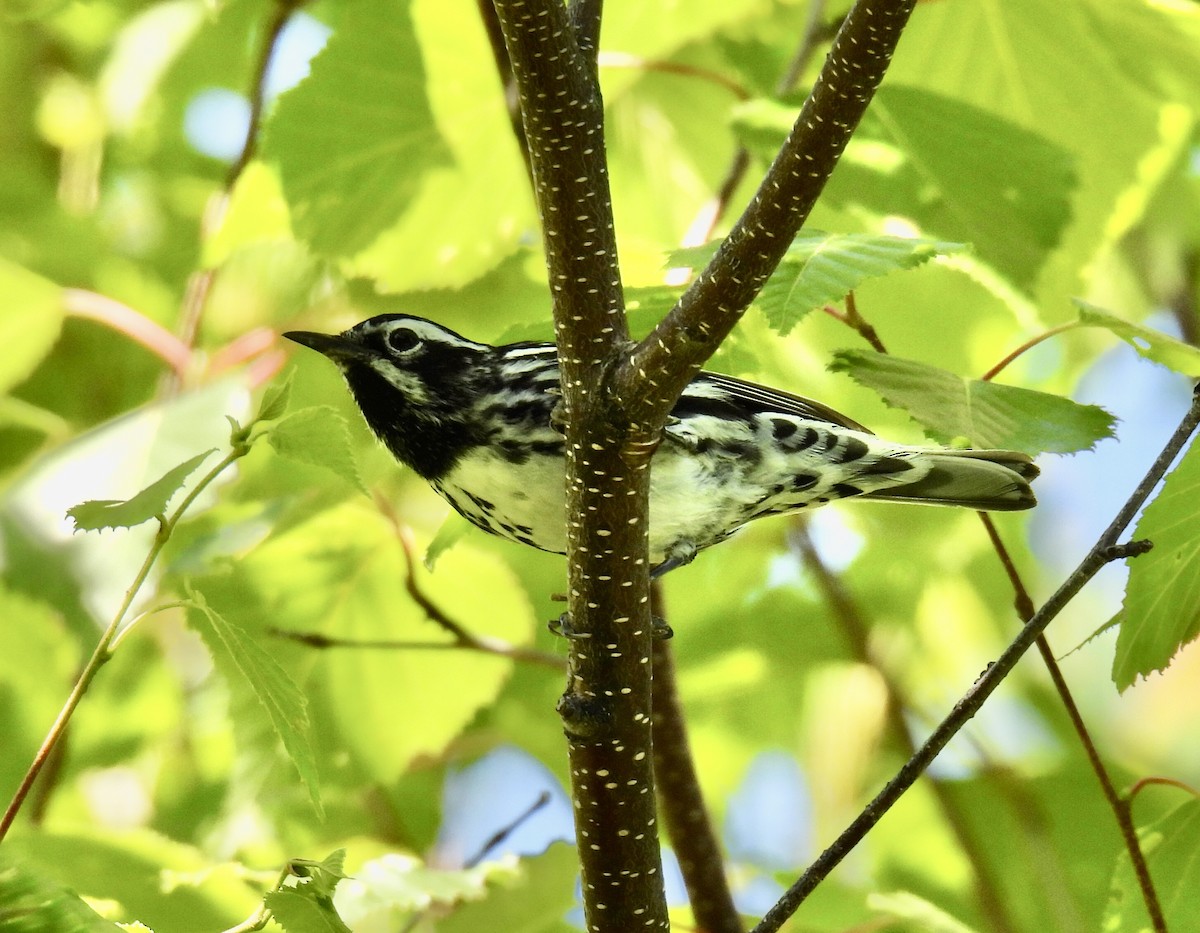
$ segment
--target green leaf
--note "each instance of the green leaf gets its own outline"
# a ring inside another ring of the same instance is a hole
[[[295,369],[292,369],[282,378],[268,386],[264,392],[258,411],[254,419],[255,422],[270,421],[279,419],[287,409],[290,399]]]
[[[115,924],[105,920],[73,893],[37,873],[28,864],[10,863],[6,857],[0,860],[0,928],[6,933],[113,933],[119,929]]]
[[[970,243],[981,257],[1028,292],[1034,287],[1038,272],[1070,219],[1070,195],[1075,182],[1072,161],[1067,151],[1038,134],[970,104],[931,91],[889,83],[879,91],[822,196],[825,203],[862,213],[864,205],[882,217],[899,214],[914,219],[922,230],[939,237]],[[771,156],[795,119],[795,108],[768,101],[752,101],[738,110],[738,132],[749,145]]]
[[[364,493],[369,495],[359,473],[353,453],[348,425],[343,416],[330,406],[316,406],[299,410],[278,421],[265,436],[277,454],[296,461],[328,469]]]
[[[910,929],[919,930],[923,933],[975,933],[974,928],[970,927],[953,917],[943,909],[915,893],[904,891],[887,893],[869,893],[867,899],[868,905],[871,909],[892,919],[902,921],[908,921],[911,925]]]
[[[320,896],[331,897],[338,883],[347,877],[344,872],[346,850],[342,848],[336,850],[321,861],[299,858],[290,860],[289,866],[295,875],[309,879],[308,886],[313,888]]]
[[[307,698],[279,664],[239,625],[224,617],[209,606],[201,593],[189,587],[188,596],[190,605],[195,611],[189,613],[189,621],[200,634],[219,668],[228,678],[240,673],[268,713],[271,723],[309,792],[312,803],[319,816],[323,815],[316,761],[309,737],[310,726],[307,708]]]
[[[494,860],[467,869],[442,869],[429,866],[413,856],[397,853],[391,853],[365,863],[339,894],[339,900],[348,914],[361,924],[369,918],[386,927],[392,927],[385,921],[434,907],[444,909],[466,902],[483,900],[486,896],[489,882],[513,882],[519,878],[516,859],[512,857]],[[508,927],[497,925],[486,928],[508,931]]]
[[[448,637],[405,592],[406,560],[392,528],[368,502],[355,498],[281,531],[240,559],[230,576],[210,577],[202,582],[210,603],[248,628],[259,626],[265,613],[279,630],[323,633],[353,641],[447,643]],[[332,650],[319,653],[283,647],[279,653],[282,664],[294,663],[307,679],[319,709],[328,713],[327,726],[337,738],[336,755],[349,757],[358,772],[385,783],[395,781],[419,758],[440,755],[496,696],[513,674],[513,661],[472,651],[370,650]],[[423,593],[447,615],[473,631],[515,644],[528,644],[537,629],[536,618],[520,585],[504,562],[467,542],[440,556],[435,574],[417,568],[417,582]]]
[[[912,238],[858,233],[843,234],[807,231],[798,235],[754,302],[765,315],[771,327],[784,336],[809,312],[827,304],[839,302],[867,280],[921,265],[937,256],[964,251],[964,244],[917,237]],[[680,292],[677,288],[653,286],[647,288],[627,290],[627,297],[661,316],[672,307]],[[671,267],[702,267],[716,252],[716,242],[670,252],[668,263]]]
[[[114,830],[110,827],[82,827],[70,832],[41,829],[35,833],[13,834],[4,841],[5,856],[85,895],[118,904],[122,917],[137,918],[158,931],[224,930],[262,904],[246,883],[245,872],[233,864],[215,864],[200,850],[146,829]],[[44,933],[63,933],[72,927],[50,926]],[[10,928],[0,919],[0,929],[10,933]]]
[[[0,395],[27,378],[50,351],[59,337],[63,318],[62,289],[53,283],[0,256],[0,293],[4,299],[0,307],[0,344],[5,350],[0,356]]]
[[[849,374],[854,380],[878,393],[889,405],[902,408],[942,444],[964,437],[973,447],[1014,449],[1030,453],[1069,453],[1091,448],[1097,441],[1113,435],[1114,418],[1098,406],[1082,405],[1066,398],[1022,388],[969,379],[932,366],[871,351],[847,350],[836,353],[829,369]]]
[[[1200,928],[1200,851],[1200,800],[1190,800],[1149,826],[1139,828],[1139,837],[1163,912],[1167,928],[1174,933],[1196,933]],[[1142,933],[1151,927],[1139,886],[1127,853],[1122,853],[1114,872],[1103,927],[1104,933]]]
[[[1165,480],[1158,496],[1145,508],[1133,534],[1134,539],[1150,539],[1155,547],[1147,554],[1131,559],[1113,668],[1113,682],[1122,691],[1139,677],[1165,668],[1179,648],[1200,634],[1200,517],[1200,446],[1195,441]]]
[[[578,863],[574,847],[565,843],[553,843],[543,854],[530,858],[522,858],[519,863],[520,875],[512,880],[502,875],[489,880],[489,891],[485,900],[465,903],[438,924],[438,933],[470,933],[483,929],[503,930],[507,933],[548,933],[569,930],[563,918],[575,904],[575,886],[578,875]]]
[[[319,253],[347,256],[359,252],[399,218],[418,191],[425,172],[448,161],[448,155],[426,100],[426,77],[408,3],[396,1],[358,4],[350,15],[344,15],[329,42],[312,62],[309,76],[280,99],[266,134],[264,152],[279,164],[295,228]]]
[[[922,85],[1038,132],[1072,155],[1078,183],[1069,200],[1073,218],[1047,260],[1038,290],[1041,296],[1058,298],[1079,293],[1079,274],[1134,227],[1193,144],[1199,49],[1194,5],[1103,0],[1074,0],[1051,4],[1038,0],[1006,0],[1002,3],[923,4],[918,28],[906,31],[903,50],[890,67],[887,83]],[[1052,181],[1006,160],[1003,148],[993,176],[979,179],[985,186],[1005,181],[1032,194],[1040,189],[1061,205],[1061,192]],[[850,207],[857,179],[847,176],[840,190]],[[887,192],[888,175],[879,172],[872,203]],[[965,139],[958,155],[969,165],[977,159]],[[940,124],[933,129],[953,140],[958,134],[953,124]],[[1020,249],[1021,232],[1013,228],[1009,250]],[[927,230],[955,239],[960,235],[931,225]],[[984,242],[972,235],[964,234],[986,256]],[[825,196],[840,183],[836,172]],[[1002,212],[1007,205],[995,201],[990,207]],[[1006,236],[997,222],[992,235]],[[860,132],[854,141],[866,143],[869,139]]]
[[[210,449],[187,460],[170,470],[159,479],[128,500],[90,500],[68,509],[67,514],[74,522],[76,531],[87,531],[134,527],[164,514],[171,499],[180,489],[187,478],[215,449]]]
[[[354,933],[340,918],[329,897],[320,895],[312,885],[300,885],[294,888],[285,888],[267,893],[264,904],[272,911],[275,921],[279,923],[287,933]]]
[[[1079,325],[1089,327],[1100,327],[1108,330],[1134,348],[1141,356],[1175,371],[1194,378],[1200,377],[1200,349],[1180,341],[1152,328],[1127,321],[1079,299],[1075,299],[1074,303],[1079,310]]]
[[[439,557],[451,548],[474,528],[469,522],[456,512],[450,512],[438,529],[425,551],[423,558],[423,564],[427,570],[433,571]]]
[[[292,239],[287,208],[276,168],[254,160],[241,173],[230,196],[228,206],[220,218],[220,225],[204,245],[202,261],[205,267],[220,267],[237,251],[251,244]]]
[[[806,233],[798,237],[755,301],[772,327],[784,336],[811,310],[843,300],[846,295],[868,279],[919,266],[938,255],[961,251],[965,245],[929,239],[859,234]]]

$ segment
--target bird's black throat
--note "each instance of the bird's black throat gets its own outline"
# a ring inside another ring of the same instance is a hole
[[[444,419],[432,416],[428,406],[418,411],[403,394],[369,366],[353,365],[344,369],[345,379],[369,427],[394,456],[427,480],[435,480],[450,470],[465,453],[481,442],[466,422],[452,417]]]

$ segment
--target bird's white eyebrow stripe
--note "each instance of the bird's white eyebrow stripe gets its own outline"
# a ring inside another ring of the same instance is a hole
[[[549,354],[554,354],[558,351],[552,346],[548,345],[537,345],[512,349],[504,349],[504,358],[507,360],[523,357],[534,356],[540,357]]]

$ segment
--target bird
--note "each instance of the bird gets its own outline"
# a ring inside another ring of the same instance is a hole
[[[985,511],[1022,510],[1037,504],[1029,482],[1040,472],[1027,454],[1015,451],[913,446],[890,442],[820,402],[729,376],[703,370],[686,386],[673,409],[650,463],[649,552],[655,576],[690,562],[702,550],[727,539],[745,524],[761,517],[810,509],[836,500],[857,499],[956,506]],[[566,553],[565,439],[553,413],[561,397],[558,355],[554,343],[522,342],[496,346],[473,341],[431,320],[394,312],[371,317],[338,334],[291,330],[282,336],[326,356],[338,366],[368,427],[398,461],[416,472],[468,522],[493,535],[550,552]]]

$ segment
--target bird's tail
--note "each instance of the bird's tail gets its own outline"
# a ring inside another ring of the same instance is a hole
[[[922,461],[929,468],[919,480],[865,494],[864,498],[938,505],[952,505],[987,511],[1011,511],[1027,509],[1036,505],[1036,498],[1029,484],[1040,471],[1027,455],[1019,452],[1000,450],[964,450],[929,450],[913,460],[914,464]]]

